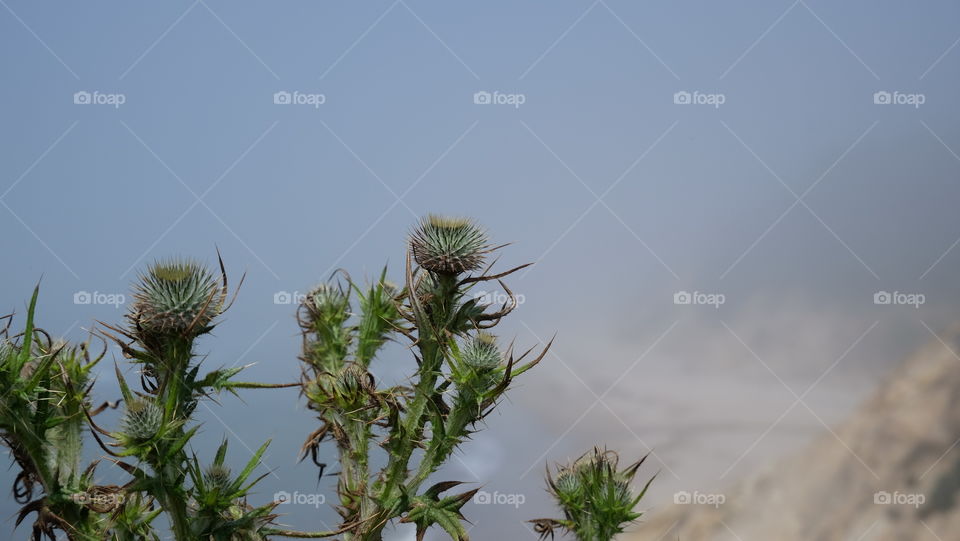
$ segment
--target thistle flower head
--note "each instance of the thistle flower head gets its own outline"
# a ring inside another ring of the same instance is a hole
[[[478,269],[483,263],[485,254],[490,251],[486,233],[471,220],[464,218],[456,218],[430,215],[423,219],[411,235],[410,244],[414,259],[423,268],[436,273],[454,275]]]
[[[350,302],[343,290],[331,284],[323,283],[312,289],[304,301],[308,309],[320,311],[332,308],[350,307]]]
[[[582,486],[580,479],[576,474],[568,470],[562,470],[554,481],[552,487],[558,497],[565,499],[570,499],[578,497]]]
[[[344,292],[341,288],[329,283],[322,283],[310,291],[306,296],[303,303],[311,317],[315,318],[332,315],[345,315],[350,309],[349,297]]]
[[[349,363],[339,372],[334,383],[336,393],[344,400],[348,403],[354,403],[360,400],[372,390],[372,376],[360,365],[353,363]]]
[[[595,447],[593,450],[581,456],[569,466],[569,469],[582,474],[588,474],[594,471],[615,472],[619,460],[618,456],[615,452],[607,450],[601,450]]]
[[[154,262],[139,278],[139,282],[134,288],[134,300],[129,317],[138,328],[151,335],[182,335],[192,338],[207,331],[214,318],[220,314],[224,306],[226,294],[219,281],[212,272],[201,264],[190,260],[171,259]]]
[[[138,441],[144,441],[153,438],[159,431],[161,427],[163,419],[163,412],[157,405],[152,402],[140,400],[136,400],[128,404],[126,412],[122,420],[122,432],[131,439]]]
[[[219,491],[221,492],[230,485],[232,480],[230,468],[222,464],[211,464],[204,473],[205,480],[211,490]]]
[[[595,448],[570,464],[559,468],[556,479],[548,479],[549,489],[564,512],[567,522],[564,526],[568,528],[580,539],[609,539],[614,535],[623,531],[623,526],[641,516],[633,508],[644,495],[652,479],[647,484],[639,494],[635,495],[631,489],[630,482],[636,473],[643,460],[618,472],[618,457],[615,452]],[[559,523],[548,519],[541,528],[540,533],[547,532]]]
[[[462,358],[465,363],[479,373],[485,373],[490,371],[500,365],[502,359],[502,355],[497,345],[496,338],[491,334],[484,332],[479,332],[476,336],[468,340],[464,345],[462,352]]]

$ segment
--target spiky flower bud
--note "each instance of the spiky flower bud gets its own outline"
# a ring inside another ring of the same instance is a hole
[[[133,440],[138,441],[144,441],[153,438],[160,430],[163,420],[163,413],[159,406],[152,402],[140,400],[136,400],[128,404],[126,412],[122,420],[122,430],[124,434]]]
[[[532,522],[536,523],[538,533],[548,535],[558,526],[568,529],[580,539],[611,539],[614,535],[623,531],[624,526],[641,515],[633,509],[646,492],[652,478],[639,494],[634,494],[629,484],[644,460],[640,461],[618,472],[618,457],[616,452],[595,448],[570,464],[559,468],[556,479],[548,478],[548,486],[564,513],[565,520],[561,522],[551,519],[538,519]]]
[[[366,395],[373,390],[372,376],[361,366],[354,363],[349,363],[342,369],[338,375],[334,385],[337,393],[342,399],[349,403],[353,403],[359,401]]]
[[[443,217],[436,215],[428,215],[411,234],[410,244],[414,259],[423,268],[436,273],[454,275],[478,269],[483,263],[485,254],[490,251],[486,233],[471,220],[464,218]]]
[[[230,468],[224,465],[214,463],[207,468],[204,475],[205,480],[211,491],[215,491],[222,492],[230,485],[232,481]]]
[[[564,500],[578,497],[582,486],[580,479],[576,474],[570,471],[561,471],[557,477],[553,484],[553,488],[557,496]]]
[[[331,318],[344,319],[348,316],[350,309],[350,304],[348,295],[339,287],[324,282],[316,287],[307,294],[304,300],[303,305],[312,319],[327,319]]]
[[[134,289],[134,299],[129,317],[138,329],[149,335],[179,335],[191,338],[208,331],[211,323],[222,311],[226,298],[226,292],[214,274],[201,264],[188,260],[173,259],[154,262],[140,278]]]
[[[479,373],[487,373],[499,366],[502,359],[502,355],[497,345],[496,337],[491,334],[484,332],[479,332],[476,336],[467,341],[464,345],[462,352],[463,361],[470,367]]]

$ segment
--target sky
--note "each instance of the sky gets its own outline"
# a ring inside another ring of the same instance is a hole
[[[851,412],[904,356],[956,320],[960,183],[960,37],[956,2],[776,1],[767,2],[591,1],[446,3],[415,1],[236,3],[219,1],[52,3],[0,0],[0,221],[6,255],[0,309],[22,313],[32,287],[41,280],[40,324],[54,334],[81,341],[97,321],[120,322],[135,274],[156,258],[181,255],[214,264],[218,248],[234,285],[245,275],[236,303],[199,347],[210,367],[254,363],[246,377],[269,382],[291,382],[299,376],[295,306],[284,302],[344,268],[361,281],[388,265],[388,275],[401,282],[405,240],[419,217],[432,212],[474,217],[503,248],[498,269],[535,261],[508,282],[523,302],[497,333],[529,347],[558,336],[550,356],[516,383],[505,403],[438,477],[469,481],[521,505],[473,503],[465,508],[474,537],[534,538],[523,520],[556,514],[542,487],[543,467],[605,444],[631,459],[653,450],[648,473],[661,472],[642,508],[652,511],[671,505],[676,491],[715,491],[807,443]],[[231,439],[231,464],[242,465],[265,439],[274,439],[261,467],[268,475],[257,492],[264,502],[280,491],[331,496],[333,479],[317,483],[312,464],[296,464],[298,447],[317,424],[294,391],[252,391],[201,408],[200,454],[224,437]],[[337,516],[325,506],[291,505],[285,522],[304,529],[331,526]],[[402,381],[414,362],[399,344],[373,365],[380,381]],[[111,356],[102,367],[96,399],[117,398]],[[11,528],[16,505],[0,501],[0,515]]]

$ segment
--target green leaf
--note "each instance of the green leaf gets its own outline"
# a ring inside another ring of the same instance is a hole
[[[171,445],[167,450],[168,456],[172,457],[179,453],[199,429],[199,425],[191,428],[171,444]]]
[[[34,336],[34,319],[36,306],[39,294],[39,282],[35,287],[28,308],[25,330],[24,330],[18,366],[21,367],[30,359]]]
[[[272,440],[268,440],[263,444],[262,444],[234,482],[235,486],[238,487],[243,484],[260,462],[261,457]]]
[[[120,371],[119,365],[115,364],[115,369],[116,375],[121,392],[123,398],[125,403],[129,404],[133,402],[135,398],[128,385],[127,384],[125,379]]]

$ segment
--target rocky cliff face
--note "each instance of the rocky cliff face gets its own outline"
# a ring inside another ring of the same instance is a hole
[[[960,357],[960,326],[956,326],[919,350],[894,372],[871,398],[832,434],[827,432],[809,447],[726,490],[723,505],[673,505],[653,515],[624,539],[700,541],[724,540],[743,541],[862,541],[949,540],[960,539]]]

